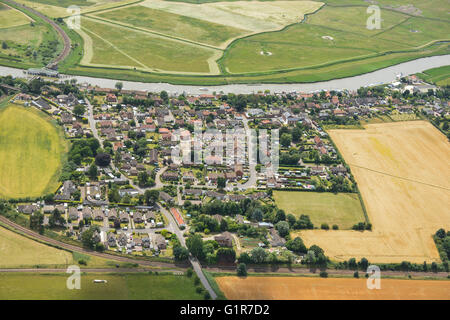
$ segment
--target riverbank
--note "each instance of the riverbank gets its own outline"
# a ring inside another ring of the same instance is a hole
[[[217,92],[241,94],[249,94],[269,90],[272,92],[312,92],[324,90],[328,91],[333,90],[339,91],[344,90],[356,90],[361,87],[388,83],[394,81],[398,74],[404,76],[422,72],[428,69],[450,65],[450,55],[444,55],[417,59],[367,73],[362,75],[326,81],[310,83],[276,84],[235,84],[212,86],[176,85],[165,83],[150,83],[99,78],[82,76],[62,75],[60,81],[76,79],[78,83],[86,83],[104,88],[115,88],[115,84],[119,81],[123,83],[123,89],[130,90],[138,90],[155,92],[159,92],[164,90],[172,94],[180,94],[184,93],[197,94]],[[0,75],[4,76],[11,75],[15,77],[26,77],[25,70],[0,66]]]

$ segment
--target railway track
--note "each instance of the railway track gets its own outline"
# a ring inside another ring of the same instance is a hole
[[[4,0],[5,3],[21,8],[25,11],[27,11],[39,17],[52,26],[53,29],[56,30],[59,35],[63,41],[63,46],[64,46],[62,51],[53,61],[49,63],[46,67],[50,69],[55,69],[59,63],[65,59],[69,55],[71,48],[71,41],[69,37],[61,27],[54,21],[43,14],[25,5],[9,0]]]
[[[137,264],[144,266],[156,267],[161,268],[178,268],[183,269],[187,267],[183,266],[178,266],[174,264],[170,263],[155,261],[141,260],[123,257],[110,254],[106,253],[102,253],[66,243],[40,234],[22,226],[11,221],[4,216],[0,216],[0,221],[8,226],[21,232],[26,235],[39,240],[46,243],[58,246],[65,249],[70,251],[74,251],[95,256],[102,258],[116,261],[121,262]]]

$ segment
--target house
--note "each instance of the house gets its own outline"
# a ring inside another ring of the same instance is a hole
[[[119,215],[120,222],[123,223],[127,223],[129,222],[129,218],[128,215],[125,211],[121,211]]]
[[[183,174],[183,178],[182,178],[184,182],[193,182],[195,181],[195,177],[192,171],[188,171]]]
[[[108,247],[116,247],[117,245],[116,238],[114,234],[113,233],[109,233],[108,236],[107,240],[108,244]]]
[[[127,242],[127,238],[126,234],[122,233],[119,236],[117,241],[119,245],[123,247],[124,246],[126,246],[128,241]]]
[[[232,247],[233,239],[232,234],[229,232],[225,232],[220,235],[214,237],[214,240],[218,242],[219,245],[228,247]]]
[[[286,241],[284,238],[283,239],[273,227],[272,229],[270,229],[271,240],[269,241],[272,247],[281,247],[285,245]]]
[[[82,211],[83,219],[92,219],[92,209],[89,207],[87,207],[85,206]]]
[[[105,98],[106,102],[111,103],[117,103],[118,101],[116,95],[112,93],[108,93]]]
[[[162,250],[166,249],[166,242],[164,237],[160,234],[155,234],[154,238],[153,238],[155,246],[160,250]]]
[[[59,194],[55,196],[55,200],[70,200],[73,193],[77,192],[77,188],[74,183],[70,180],[66,180],[66,182],[65,180],[61,189],[61,194]]]
[[[178,172],[166,170],[161,176],[163,180],[170,181],[177,181],[178,179]]]
[[[169,203],[173,202],[173,198],[170,195],[163,191],[162,190],[159,194],[160,197],[164,202]]]
[[[156,165],[158,162],[158,151],[155,149],[151,149],[149,152],[149,163]]]
[[[71,220],[78,220],[79,218],[79,214],[78,210],[74,207],[70,207],[68,211],[68,219]]]
[[[110,209],[110,210],[108,214],[108,220],[111,221],[115,221],[116,218],[118,218],[117,210],[114,208]]]
[[[104,217],[104,214],[102,209],[98,208],[96,208],[95,210],[94,208],[93,214],[94,220],[99,221],[103,221]]]
[[[145,248],[150,248],[150,238],[148,237],[143,237],[142,240],[142,246]]]
[[[135,212],[133,216],[133,219],[135,223],[140,223],[144,222],[144,220],[142,216],[142,213],[140,212]]]
[[[21,213],[27,214],[31,214],[39,210],[39,207],[36,205],[19,205],[17,208],[17,210]]]

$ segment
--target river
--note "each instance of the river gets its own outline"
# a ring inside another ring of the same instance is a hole
[[[119,81],[123,83],[123,89],[156,92],[164,90],[172,94],[179,94],[183,93],[194,94],[200,94],[216,92],[243,94],[255,93],[259,91],[269,90],[273,92],[313,92],[323,90],[355,90],[363,86],[368,86],[393,82],[399,74],[404,76],[409,75],[433,68],[450,65],[450,55],[443,55],[418,59],[381,69],[368,73],[351,77],[320,82],[310,83],[280,84],[235,84],[212,86],[174,85],[166,83],[150,83],[116,80],[90,77],[80,76],[63,75],[64,80],[75,78],[78,83],[87,83],[104,88],[115,88],[115,84]],[[4,76],[9,75],[16,77],[24,77],[24,70],[0,66],[0,75]]]

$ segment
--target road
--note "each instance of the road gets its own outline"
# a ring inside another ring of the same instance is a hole
[[[202,284],[209,293],[212,299],[215,300],[217,296],[204,275],[202,269],[201,265],[198,260],[194,258],[190,255],[189,260],[195,272],[199,278]],[[172,214],[164,208],[165,207],[160,206],[161,211],[166,217],[174,227],[173,229],[183,247],[187,248],[184,236],[182,231],[178,227]]]
[[[49,24],[50,24],[53,29],[59,34],[63,41],[63,49],[61,53],[51,62],[47,65],[47,69],[48,68],[54,69],[53,68],[57,67],[58,63],[62,61],[70,54],[71,46],[71,41],[69,37],[61,27],[55,22],[43,14],[25,5],[17,3],[17,2],[9,0],[3,1],[11,5],[16,6],[35,15],[39,17]]]
[[[238,188],[247,189],[256,188],[257,186],[257,178],[256,163],[256,159],[252,160],[254,161],[249,161],[249,172],[250,170],[249,179],[243,184],[239,184],[238,182],[237,186]],[[250,129],[248,125],[248,119],[244,118],[243,121],[246,136],[250,136]],[[252,148],[252,146],[250,146],[247,142],[248,146],[248,154]],[[256,146],[255,149],[256,151]],[[249,158],[250,160],[250,155]]]
[[[141,260],[129,258],[124,257],[106,253],[102,253],[95,251],[87,249],[74,245],[68,244],[40,234],[36,232],[15,223],[3,216],[0,216],[0,222],[4,223],[10,227],[19,231],[26,235],[44,242],[50,244],[72,251],[83,253],[102,258],[122,262],[131,263],[135,264],[135,263],[146,266],[162,268],[178,268],[175,264],[171,263],[155,261],[151,261]]]

